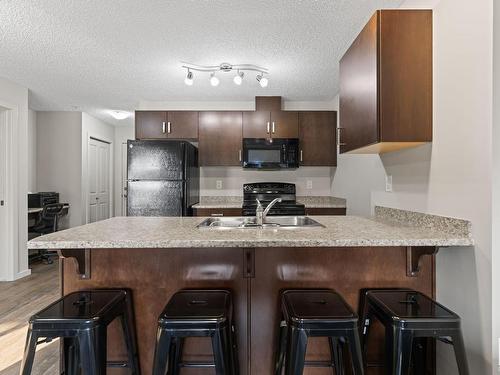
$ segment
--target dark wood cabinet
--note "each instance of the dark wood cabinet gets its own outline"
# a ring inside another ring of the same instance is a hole
[[[432,10],[380,10],[374,14],[340,61],[340,133],[339,137],[340,153],[381,153],[415,146],[432,141]]]
[[[300,158],[300,164],[303,166],[337,166],[337,160],[336,133],[337,112],[333,111],[301,111],[298,116],[299,118]]]
[[[166,129],[168,114],[166,111],[135,111],[135,131],[136,139],[166,139],[167,137]]]
[[[243,112],[243,138],[298,138],[298,112],[292,111],[255,111],[253,112]]]
[[[346,214],[346,208],[331,208],[325,207],[311,208],[307,208],[306,206],[305,212],[306,210],[306,215],[338,215],[345,216]]]
[[[231,112],[215,111],[213,112],[200,112],[199,117],[199,162],[200,166],[241,166],[242,128],[242,112]]]
[[[201,216],[205,217],[210,216],[214,217],[229,216],[242,216],[242,208],[194,208],[194,216]]]
[[[198,137],[198,111],[136,111],[135,116],[135,129],[136,139],[181,139],[196,140]]]

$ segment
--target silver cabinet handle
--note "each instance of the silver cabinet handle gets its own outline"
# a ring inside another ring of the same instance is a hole
[[[274,135],[275,131],[275,123],[273,120],[272,125],[272,132]]]
[[[303,150],[300,150],[300,160],[302,163],[303,159]]]
[[[166,131],[166,123],[164,122],[162,122],[162,132],[165,133]]]
[[[169,135],[171,132],[171,122],[169,122],[171,121],[167,122],[167,131]]]
[[[222,217],[225,215],[222,213],[213,213],[212,212],[211,217]]]
[[[242,151],[240,148],[239,153],[239,160],[241,163],[242,159]]]
[[[342,142],[341,141],[341,130],[345,129],[340,127],[338,128],[337,129],[337,145],[340,146],[344,146],[347,144]]]
[[[270,122],[267,122],[267,134],[271,133],[270,132]]]

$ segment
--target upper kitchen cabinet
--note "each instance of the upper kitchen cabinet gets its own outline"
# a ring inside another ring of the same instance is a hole
[[[292,111],[280,111],[265,111],[243,112],[243,138],[298,138],[298,112]]]
[[[200,166],[241,166],[242,128],[242,112],[220,112],[200,112],[199,117],[199,162]]]
[[[187,139],[194,140],[198,139],[198,112],[194,111],[136,111],[135,122],[136,139]]]
[[[339,108],[340,122],[339,137],[340,153],[382,153],[420,145],[432,141],[432,10],[380,10],[373,15],[340,61],[340,104]]]
[[[336,134],[337,112],[333,111],[300,111],[299,116],[300,159],[300,165],[305,166],[337,166],[336,139]]]

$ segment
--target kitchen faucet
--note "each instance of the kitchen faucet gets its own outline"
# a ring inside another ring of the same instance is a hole
[[[256,224],[260,226],[262,226],[265,222],[267,215],[272,207],[277,203],[278,203],[282,202],[282,198],[276,198],[268,204],[265,210],[259,200],[260,199],[256,199],[257,203],[256,214]]]

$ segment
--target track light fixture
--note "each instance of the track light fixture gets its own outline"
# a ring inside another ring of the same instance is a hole
[[[205,66],[182,62],[182,68],[187,70],[185,81],[185,84],[189,86],[193,85],[193,71],[205,72],[210,73],[210,84],[213,86],[218,86],[220,82],[218,77],[215,76],[216,72],[229,72],[236,71],[236,75],[234,76],[233,81],[236,85],[241,85],[245,75],[244,71],[253,71],[258,72],[256,79],[262,88],[268,87],[269,80],[264,75],[270,74],[267,68],[266,68],[251,64],[243,64],[233,65],[229,63],[222,63],[219,65],[209,66]]]

